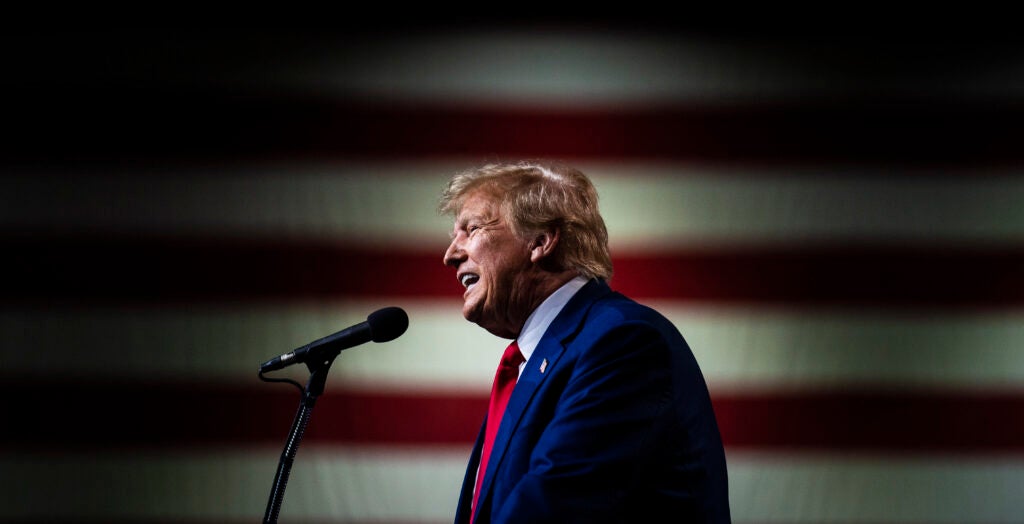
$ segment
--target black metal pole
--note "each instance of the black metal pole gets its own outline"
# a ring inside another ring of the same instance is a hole
[[[309,421],[312,411],[317,399],[323,392],[328,370],[335,356],[331,356],[327,361],[306,363],[311,372],[309,380],[301,398],[299,407],[293,422],[282,453],[274,479],[263,522],[267,524],[276,524],[293,462]]]

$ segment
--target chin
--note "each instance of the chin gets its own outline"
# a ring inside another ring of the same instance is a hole
[[[510,338],[507,334],[494,323],[492,318],[490,320],[477,309],[466,309],[463,313],[466,320],[475,324],[494,335],[505,338]]]
[[[483,297],[479,296],[471,291],[464,299],[462,310],[464,318],[470,322],[479,323],[480,319],[484,317],[483,312]]]
[[[465,304],[463,308],[463,315],[466,320],[475,323],[479,324],[481,316],[481,311],[473,304]]]

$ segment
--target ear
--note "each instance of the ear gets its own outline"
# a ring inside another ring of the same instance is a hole
[[[555,227],[537,234],[532,240],[530,245],[531,251],[531,262],[538,263],[550,257],[558,243],[559,239],[559,231]]]

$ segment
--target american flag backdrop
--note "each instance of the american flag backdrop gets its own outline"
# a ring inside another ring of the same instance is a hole
[[[732,513],[736,523],[1024,523],[1024,53],[1008,43],[958,44],[933,39],[789,39],[547,25],[538,27],[358,30],[340,33],[171,31],[21,35],[6,42],[0,220],[2,240],[0,522],[251,522],[262,517],[286,434],[299,403],[296,388],[257,380],[258,363],[356,323],[381,306],[400,306],[409,313],[410,329],[396,341],[346,350],[336,361],[296,459],[282,507],[281,522],[432,523],[451,522],[465,465],[484,412],[494,368],[506,343],[461,318],[461,286],[441,261],[451,223],[434,209],[450,174],[492,160],[553,159],[578,167],[595,181],[611,240],[615,289],[666,314],[689,341],[708,382],[727,452]],[[276,374],[306,381],[297,366]]]

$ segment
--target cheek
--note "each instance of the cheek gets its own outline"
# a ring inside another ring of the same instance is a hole
[[[493,286],[493,292],[501,294],[503,299],[507,299],[514,292],[521,288],[526,269],[523,264],[516,260],[506,259],[497,262],[493,268],[494,274],[490,280]]]
[[[482,298],[489,301],[494,301],[494,294],[501,294],[503,289],[508,288],[506,275],[507,273],[501,266],[496,264],[492,259],[487,261],[482,261],[479,266],[481,275],[478,285],[483,293]]]

